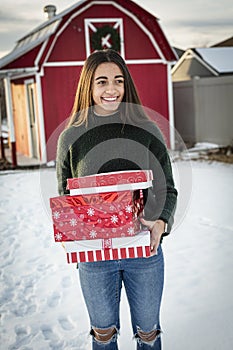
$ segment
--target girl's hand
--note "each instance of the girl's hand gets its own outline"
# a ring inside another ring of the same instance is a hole
[[[162,220],[149,221],[142,218],[140,220],[143,225],[147,227],[150,232],[150,244],[151,256],[157,253],[157,250],[160,243],[161,237],[164,232],[165,228],[165,222]]]

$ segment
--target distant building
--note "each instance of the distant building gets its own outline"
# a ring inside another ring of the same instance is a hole
[[[233,47],[212,47],[210,48],[200,48],[190,49],[186,51],[172,69],[172,73],[174,101],[175,126],[186,143],[190,144],[200,142],[211,142],[223,145],[229,145],[233,143],[233,67]]]
[[[214,45],[211,46],[213,47],[227,47],[231,46],[232,48],[233,44],[233,36],[229,38],[224,40],[224,41],[218,43]]]
[[[175,51],[179,59],[183,54],[184,54],[185,50],[175,47],[172,48],[175,50]]]
[[[207,77],[224,75],[233,74],[233,47],[213,47],[211,48],[196,48],[188,49],[181,57],[177,62],[172,69],[172,78],[173,82],[180,81],[189,80],[196,76],[201,77]]]

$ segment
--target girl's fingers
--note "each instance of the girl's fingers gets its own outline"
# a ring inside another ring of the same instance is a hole
[[[152,221],[146,220],[142,218],[141,219],[141,223],[149,229],[150,233],[150,245],[151,255],[153,255],[157,253],[157,251],[160,241],[161,236],[164,231],[164,222],[160,220]]]

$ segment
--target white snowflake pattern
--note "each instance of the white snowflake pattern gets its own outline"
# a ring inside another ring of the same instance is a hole
[[[55,236],[55,238],[57,241],[61,241],[62,239],[62,234],[60,233],[56,233]]]
[[[112,215],[111,218],[111,222],[113,223],[117,223],[118,221],[118,217],[116,215]]]
[[[89,235],[91,238],[95,238],[97,236],[97,232],[95,230],[91,230],[89,234]]]
[[[87,213],[89,216],[93,216],[95,214],[95,210],[93,208],[89,208],[87,211]]]
[[[134,228],[133,227],[129,227],[127,230],[128,234],[130,235],[134,235]]]
[[[57,211],[56,210],[53,214],[53,216],[55,219],[59,219],[60,217],[60,213]]]
[[[132,206],[131,205],[127,205],[125,208],[125,210],[127,213],[131,213],[132,211]]]
[[[74,218],[72,218],[72,220],[71,218],[69,222],[72,227],[76,226],[77,224],[77,220]]]

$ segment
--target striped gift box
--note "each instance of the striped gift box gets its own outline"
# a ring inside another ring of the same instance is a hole
[[[114,260],[131,258],[135,258],[150,257],[150,231],[144,231],[132,237],[113,238],[103,239],[97,239],[92,241],[88,240],[77,241],[63,242],[63,246],[65,249],[68,263],[91,262],[106,260]]]

